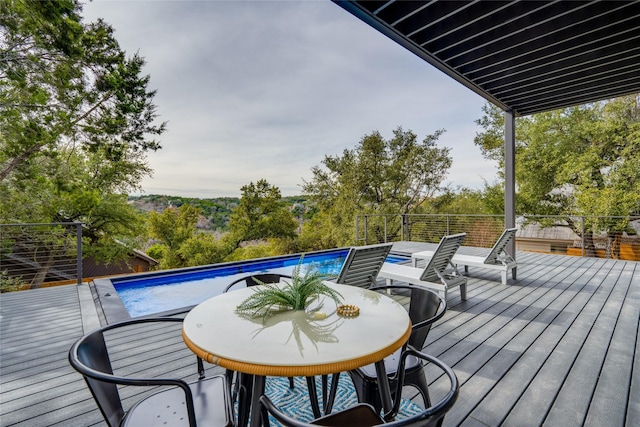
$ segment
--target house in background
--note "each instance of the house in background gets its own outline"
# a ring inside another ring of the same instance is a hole
[[[84,279],[105,276],[146,272],[149,271],[158,264],[158,261],[141,251],[134,249],[127,259],[114,263],[107,264],[103,262],[99,262],[92,258],[87,258],[83,259],[83,263],[82,274]]]
[[[520,226],[516,235],[516,250],[524,251],[576,256],[583,256],[582,241],[581,236],[568,227],[560,226],[544,227],[537,222]],[[640,261],[640,220],[630,222],[631,227],[635,230],[635,234],[623,233],[620,239],[619,259],[625,260]],[[594,236],[595,256],[599,258],[606,258],[612,242],[604,232],[603,234]]]

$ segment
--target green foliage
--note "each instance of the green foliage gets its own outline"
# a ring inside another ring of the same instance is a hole
[[[147,248],[146,253],[151,257],[157,260],[160,260],[166,257],[167,250],[168,248],[164,245],[159,243],[155,243],[153,244]]]
[[[189,205],[184,205],[178,208],[170,208],[165,210],[161,213],[151,212],[148,219],[149,232],[151,237],[157,239],[170,248],[177,249],[182,243],[195,234],[196,230],[195,226],[198,220],[200,213],[198,209]]]
[[[338,209],[325,211],[321,210],[310,220],[304,223],[299,238],[299,246],[301,251],[312,251],[351,245],[354,240],[354,223],[356,211],[346,217],[341,217]],[[345,244],[342,242],[350,242]]]
[[[313,177],[311,181],[304,182],[303,189],[319,211],[311,221],[303,226],[301,238],[301,247],[319,246],[323,248],[350,245],[354,242],[355,215],[360,214],[401,214],[418,212],[422,204],[439,190],[451,164],[450,148],[437,148],[436,142],[443,131],[439,130],[418,142],[415,133],[397,128],[392,139],[386,140],[377,132],[365,135],[353,150],[345,149],[341,156],[326,156],[322,162],[325,168],[317,166],[312,169]],[[383,222],[372,227],[381,240],[383,233]],[[399,226],[386,232],[392,235],[399,232]]]
[[[230,217],[233,210],[239,206],[240,199],[236,197],[196,198],[191,198],[178,196],[158,195],[142,195],[140,196],[130,196],[129,201],[135,208],[143,212],[162,211],[170,206],[179,207],[184,204],[188,204],[200,209],[204,221],[199,222],[198,228],[223,232],[224,231],[230,231],[229,222]],[[315,211],[312,207],[308,206],[307,198],[303,196],[289,196],[281,198],[282,204],[288,208],[298,222],[310,219],[313,215]]]
[[[224,259],[226,261],[235,261],[267,257],[290,254],[299,252],[298,247],[297,240],[295,239],[271,238],[264,242],[248,244],[235,249],[231,254],[227,255]]]
[[[277,187],[270,185],[266,180],[262,179],[255,184],[253,182],[241,188],[242,195],[238,207],[232,211],[229,223],[235,239],[238,243],[245,241],[257,240],[271,238],[286,238],[291,239],[296,237],[297,222],[291,213],[283,203],[280,191]]]
[[[516,132],[516,176],[517,188],[516,207],[519,214],[558,215],[568,218],[569,225],[576,233],[581,234],[581,224],[573,222],[571,216],[627,216],[640,214],[640,107],[638,94],[601,102],[567,108],[517,119]],[[497,109],[486,106],[482,123],[485,128],[484,132],[477,135],[476,141],[490,159],[500,157],[502,148],[497,146],[496,137],[502,124],[497,118]],[[589,233],[605,231],[614,237],[623,231],[631,232],[626,221],[591,218],[587,225]]]
[[[0,293],[17,291],[25,284],[21,277],[10,276],[7,270],[2,270],[0,273]]]
[[[229,230],[228,224],[230,215],[233,209],[237,207],[239,203],[239,198],[231,197],[224,197],[208,199],[180,197],[181,196],[153,195],[144,195],[142,196],[130,196],[129,201],[138,209],[145,212],[156,211],[162,211],[170,206],[179,207],[185,204],[188,204],[200,210],[207,223],[203,228],[211,230],[225,231]]]
[[[291,281],[284,286],[261,283],[261,287],[236,307],[236,312],[254,317],[267,317],[279,311],[288,310],[304,310],[315,299],[323,295],[327,296],[339,304],[342,299],[342,295],[330,287],[323,283],[324,277],[313,267],[307,270],[303,276],[301,272],[302,258],[294,269]]]
[[[439,195],[430,200],[425,204],[429,206],[429,213],[456,214],[482,214],[486,213],[483,201],[483,195],[481,191],[465,188],[461,188],[456,192],[450,189],[446,189]]]
[[[158,243],[148,251],[150,255],[159,260],[159,268],[163,269],[193,266],[220,262],[226,255],[213,236],[197,232],[196,225],[201,214],[198,209],[190,205],[183,205],[178,208],[167,208],[162,213],[154,212],[149,213],[148,223],[149,233],[152,238],[156,239]]]
[[[482,203],[487,214],[498,215],[504,215],[504,184],[501,182],[495,182],[491,184],[485,182],[482,192]]]
[[[630,215],[640,212],[640,139],[640,109],[637,96],[628,96],[608,101],[537,114],[532,116],[518,119],[516,129],[517,154],[516,159],[516,176],[518,187],[517,207],[520,213],[555,215]],[[498,156],[501,151],[495,144],[495,137],[502,122],[490,120],[485,132],[477,135],[476,142],[492,157]],[[495,116],[497,107],[490,109],[490,115]]]
[[[501,109],[490,103],[485,103],[482,108],[483,116],[474,122],[484,130],[474,136],[474,142],[481,150],[484,157],[497,162],[500,175],[504,178],[504,115]]]
[[[261,258],[272,256],[279,255],[274,253],[272,247],[267,243],[259,243],[237,248],[230,254],[225,257],[225,261],[229,262],[232,261],[237,261],[250,259]]]
[[[226,255],[226,252],[222,246],[217,243],[213,235],[202,233],[196,233],[181,244],[177,252],[178,255],[183,262],[183,266],[196,266],[216,263],[222,261]]]
[[[143,59],[137,55],[127,58],[114,37],[112,28],[103,21],[84,24],[80,18],[81,4],[74,0],[50,1],[14,0],[0,2],[0,196],[3,202],[0,207],[0,220],[8,222],[44,222],[77,221],[85,223],[86,253],[106,262],[123,257],[136,242],[141,230],[141,219],[127,204],[124,194],[138,187],[142,178],[151,172],[146,162],[146,153],[161,148],[155,138],[165,130],[165,123],[155,124],[156,108],[152,102],[155,93],[148,89],[149,77],[142,75]]]
[[[484,186],[482,190],[477,190],[466,188],[459,188],[455,191],[448,188],[443,190],[438,196],[428,200],[422,205],[423,213],[443,214],[500,215],[504,215],[504,187],[502,181],[490,184],[484,181]]]
[[[3,83],[0,98],[0,127],[3,133],[5,163],[0,171],[0,181],[30,173],[31,163],[56,154],[61,147],[68,146],[91,153],[100,151],[106,162],[118,162],[138,156],[142,152],[159,149],[159,144],[148,136],[159,136],[165,129],[164,123],[155,126],[156,108],[152,102],[155,92],[147,90],[149,76],[140,76],[145,61],[137,55],[127,59],[113,36],[113,29],[102,20],[84,25],[79,15],[82,6],[76,1],[41,1],[15,0],[2,3],[0,49],[0,75]],[[135,163],[145,164],[139,157]]]

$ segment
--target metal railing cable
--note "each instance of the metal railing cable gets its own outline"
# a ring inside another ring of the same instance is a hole
[[[640,260],[640,216],[565,216],[521,215],[515,220],[518,230],[516,241],[520,243],[518,250],[528,250],[594,257]],[[438,214],[362,214],[355,217],[355,244],[360,245],[404,241],[438,243],[443,236],[465,232],[467,236],[464,243],[465,246],[490,248],[504,230],[504,215]]]
[[[34,288],[59,283],[82,283],[82,223],[76,222],[61,222],[53,223],[0,224],[0,289],[7,290],[24,286]]]

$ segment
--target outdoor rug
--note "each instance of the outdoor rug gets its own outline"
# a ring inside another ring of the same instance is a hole
[[[265,393],[282,411],[301,421],[311,421],[314,417],[311,409],[306,381],[304,377],[296,377],[294,380],[294,388],[290,389],[288,379],[283,377],[267,377]],[[354,387],[347,373],[342,373],[340,379],[334,403],[332,412],[336,412],[353,406],[358,403]],[[422,412],[424,408],[408,399],[402,399],[400,408],[400,412],[397,418],[401,419]],[[322,403],[321,378],[319,375],[316,379],[319,401]],[[275,427],[281,425],[271,418],[271,425]]]

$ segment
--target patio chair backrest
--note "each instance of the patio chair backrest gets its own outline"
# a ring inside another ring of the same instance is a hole
[[[287,427],[342,426],[401,427],[437,427],[442,425],[445,415],[453,406],[457,399],[459,391],[459,383],[455,373],[448,365],[434,357],[419,351],[409,346],[401,353],[401,367],[404,367],[407,357],[413,357],[419,359],[422,364],[427,363],[444,373],[444,377],[448,378],[450,386],[437,402],[430,405],[417,414],[386,423],[371,405],[363,403],[323,416],[309,423],[293,418],[279,408],[265,395],[260,397],[261,410],[263,423],[266,427],[271,426],[270,415],[282,426]],[[398,387],[395,394],[394,405],[389,415],[392,419],[398,413],[401,401],[403,379],[402,374],[397,383]],[[399,371],[404,373],[404,368]]]
[[[499,239],[497,240],[492,249],[485,259],[483,264],[498,264],[502,263],[498,260],[498,257],[504,250],[507,245],[515,235],[517,228],[508,228],[510,229],[505,229]]]
[[[447,364],[436,358],[409,346],[402,352],[399,369],[398,370],[400,374],[397,383],[396,396],[401,396],[404,382],[404,367],[408,357],[415,357],[421,360],[422,365],[426,362],[432,366],[436,367],[442,371],[448,379],[450,385],[448,391],[443,395],[439,394],[440,400],[426,408],[421,413],[384,424],[388,427],[438,427],[442,426],[446,413],[452,408],[457,399],[459,391],[459,383],[456,374]],[[390,415],[396,416],[398,412],[401,400],[397,398],[394,402],[394,406]]]
[[[124,416],[124,411],[116,384],[111,382],[101,381],[90,376],[84,375],[85,381],[93,396],[95,401],[103,415],[109,426],[119,426]],[[99,373],[113,375],[113,370],[111,365],[107,348],[102,330],[97,330],[85,337],[78,347],[77,352],[77,358],[85,367],[93,370]]]
[[[409,339],[408,344],[419,349],[423,348],[432,324],[442,318],[446,311],[447,307],[445,299],[432,290],[422,286],[412,285],[384,285],[371,288],[374,291],[394,298],[395,295],[410,296],[408,312],[412,325],[412,331]]]
[[[117,385],[154,387],[155,386],[169,386],[182,388],[183,395],[179,396],[180,406],[185,405],[189,426],[196,426],[196,418],[193,393],[188,383],[178,378],[140,377],[122,376],[114,375],[107,343],[105,339],[105,332],[123,328],[134,327],[141,325],[157,324],[159,328],[165,329],[167,323],[182,324],[183,319],[176,317],[156,317],[154,318],[136,318],[107,325],[89,333],[78,339],[69,350],[69,362],[75,370],[82,374],[105,420],[110,427],[121,426],[125,415],[124,409],[120,399]],[[172,404],[176,398],[175,394],[169,393],[156,400],[162,405]],[[198,371],[200,379],[204,379],[204,369],[201,358],[196,357]],[[223,377],[221,382],[215,384],[222,384],[222,390],[226,390],[227,385]],[[213,389],[206,388],[213,401]],[[137,404],[129,408],[129,413],[139,407]],[[148,407],[138,412],[148,414]],[[170,413],[161,409],[159,416],[165,416],[161,412]],[[154,348],[158,348],[162,343],[155,343]],[[151,396],[160,396],[161,392]],[[218,416],[217,411],[213,416]],[[227,418],[227,413],[222,416]]]
[[[445,299],[432,290],[417,286],[408,286],[411,290],[409,314],[412,324],[412,332],[408,344],[418,349],[422,349],[424,345],[432,325],[443,316],[447,308]]]
[[[344,262],[337,279],[336,283],[368,288],[374,285],[379,272],[384,262],[392,247],[392,243],[379,244],[355,247],[351,248]]]
[[[231,283],[224,289],[223,294],[234,288],[240,288],[240,286],[234,286],[244,282],[246,287],[250,287],[262,284],[268,284],[279,283],[283,279],[292,279],[291,275],[287,275],[275,273],[260,273],[244,276],[236,280]]]
[[[420,278],[420,280],[429,282],[440,283],[442,275],[449,266],[451,259],[461,245],[467,233],[460,233],[453,235],[449,235],[442,238],[432,257],[427,264]]]

